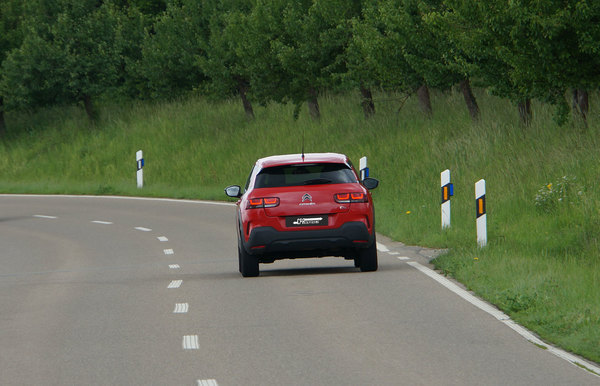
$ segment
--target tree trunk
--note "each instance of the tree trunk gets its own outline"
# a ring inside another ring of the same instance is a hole
[[[0,138],[2,138],[5,136],[6,132],[6,127],[4,115],[4,107],[3,98],[4,97],[0,96]]]
[[[239,78],[237,79],[238,85],[238,91],[241,98],[246,116],[249,120],[250,120],[254,119],[254,115],[253,108],[251,103],[248,99],[247,97],[248,85],[243,79]]]
[[[307,101],[309,111],[311,118],[316,120],[320,119],[320,113],[317,96],[317,93],[315,89],[311,88],[309,91],[309,97]]]
[[[96,114],[93,105],[91,96],[87,94],[84,94],[83,99],[84,106],[88,117],[90,121],[94,121],[96,118]]]
[[[529,126],[531,123],[532,117],[531,104],[531,100],[532,99],[528,98],[524,101],[518,102],[518,105],[519,115],[521,123],[525,126]]]
[[[432,109],[429,91],[427,85],[422,85],[417,91],[418,98],[420,106],[422,110],[427,116],[431,116],[432,114]]]
[[[479,119],[479,114],[480,114],[478,105],[472,91],[470,84],[469,79],[465,79],[460,82],[460,88],[462,92],[467,106],[472,119],[476,123]]]
[[[360,90],[362,98],[361,103],[363,110],[365,118],[367,119],[371,117],[375,114],[375,108],[371,91],[370,89],[365,87],[361,83]]]
[[[572,107],[575,114],[581,117],[587,125],[587,115],[589,111],[589,96],[587,91],[582,89],[574,89],[573,92],[572,103]]]

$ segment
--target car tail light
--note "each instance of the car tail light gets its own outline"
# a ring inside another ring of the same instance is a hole
[[[278,206],[280,202],[279,198],[275,197],[268,197],[264,198],[253,198],[249,199],[247,209],[264,208],[269,208]]]
[[[368,202],[367,195],[364,193],[356,193],[352,192],[354,193],[338,193],[334,195],[334,198],[336,202],[340,203],[363,202],[361,203]]]

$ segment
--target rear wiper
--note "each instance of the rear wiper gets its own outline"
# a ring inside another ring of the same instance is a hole
[[[333,181],[329,179],[323,178],[316,178],[314,179],[307,180],[302,184],[307,185],[326,184],[332,183]]]

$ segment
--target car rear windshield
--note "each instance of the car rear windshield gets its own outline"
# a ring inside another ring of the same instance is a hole
[[[256,178],[255,188],[263,188],[308,185],[351,183],[357,182],[356,177],[352,170],[346,164],[328,163],[320,163],[318,164],[300,164],[286,165],[266,168],[260,171]]]

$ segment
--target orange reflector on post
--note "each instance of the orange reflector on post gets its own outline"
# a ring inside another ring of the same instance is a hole
[[[479,197],[476,201],[476,217],[478,218],[486,213],[485,196],[486,195]]]

